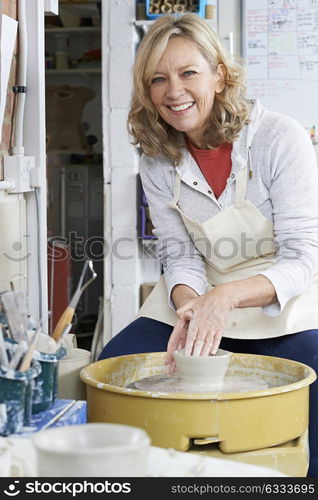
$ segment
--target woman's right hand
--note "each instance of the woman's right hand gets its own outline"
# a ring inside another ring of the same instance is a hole
[[[178,318],[175,325],[168,342],[165,364],[167,365],[167,374],[172,374],[175,370],[175,364],[173,354],[175,351],[184,348],[186,342],[188,325],[191,318],[190,316],[189,320]]]
[[[169,375],[174,372],[175,368],[173,354],[175,350],[179,350],[185,347],[188,326],[192,316],[191,312],[187,312],[180,318],[178,317],[168,343],[165,364],[168,365],[167,371]],[[178,309],[193,299],[198,297],[198,294],[191,288],[186,285],[178,284],[173,289],[171,293],[171,297],[176,309]]]

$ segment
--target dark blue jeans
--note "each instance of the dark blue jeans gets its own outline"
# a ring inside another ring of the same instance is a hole
[[[299,333],[268,339],[251,340],[223,338],[220,347],[229,351],[242,353],[275,356],[300,362],[311,366],[318,374],[318,330],[309,330]],[[168,341],[172,331],[172,327],[164,323],[147,318],[139,318],[130,324],[113,338],[104,348],[100,355],[99,359],[137,353],[166,351]],[[318,379],[310,387],[310,414],[309,431],[310,463],[307,477],[318,477]]]

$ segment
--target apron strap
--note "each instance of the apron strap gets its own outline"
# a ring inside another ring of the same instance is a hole
[[[174,193],[173,199],[168,203],[169,206],[173,208],[177,208],[178,210],[177,204],[180,194],[181,183],[181,179],[177,171],[175,171],[173,181],[174,179],[174,185],[173,189]]]
[[[247,172],[248,170],[246,165],[239,173],[236,179],[235,203],[235,204],[244,201],[246,193],[247,181]]]

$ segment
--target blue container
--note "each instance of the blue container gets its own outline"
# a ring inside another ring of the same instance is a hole
[[[21,431],[24,425],[29,425],[31,418],[31,409],[34,379],[39,376],[41,369],[40,364],[36,361],[32,361],[31,367],[27,370],[23,372],[10,370],[6,371],[0,368],[0,406],[1,410],[0,417],[0,435],[9,435]]]
[[[205,10],[206,0],[199,0],[195,11],[186,10],[184,13],[190,13],[188,12],[194,13],[199,15],[200,17],[205,18]],[[146,15],[147,19],[152,20],[154,20],[162,16],[167,14],[165,13],[159,13],[155,14],[150,12],[150,8],[152,4],[152,0],[146,0]],[[185,4],[189,5],[189,0],[187,0]],[[177,13],[172,12],[174,13],[171,14],[176,15],[180,15]],[[181,15],[183,14],[182,12]]]
[[[46,354],[35,350],[32,366],[35,359],[40,367],[38,374],[26,389],[28,393],[29,408],[26,414],[26,419],[30,420],[32,414],[47,410],[53,403],[57,397],[58,389],[58,363],[66,354],[66,349],[62,346],[53,354]],[[9,352],[13,353],[18,343],[8,337],[5,341],[8,347]],[[27,420],[24,425],[28,425]]]
[[[31,421],[32,413],[32,408],[34,393],[35,382],[41,373],[41,364],[37,361],[33,359],[30,369],[24,372],[28,378],[28,382],[26,386],[25,408],[24,417],[24,425],[29,425]]]
[[[41,365],[41,372],[34,382],[32,402],[32,414],[47,410],[54,402],[57,396],[58,390],[58,366],[59,360],[63,358],[66,354],[66,349],[62,346],[53,354],[48,354],[40,352],[36,352],[35,357]]]

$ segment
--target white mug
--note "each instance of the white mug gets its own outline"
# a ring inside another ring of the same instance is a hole
[[[39,477],[143,477],[147,475],[148,457],[150,450],[150,438],[144,430],[136,427],[109,423],[90,423],[84,424],[59,427],[38,432],[31,437],[35,447],[37,459],[37,471]]]
[[[33,472],[30,467],[28,461],[28,457],[24,457],[14,449],[14,447],[8,438],[0,438],[0,477],[17,477],[34,476]]]

